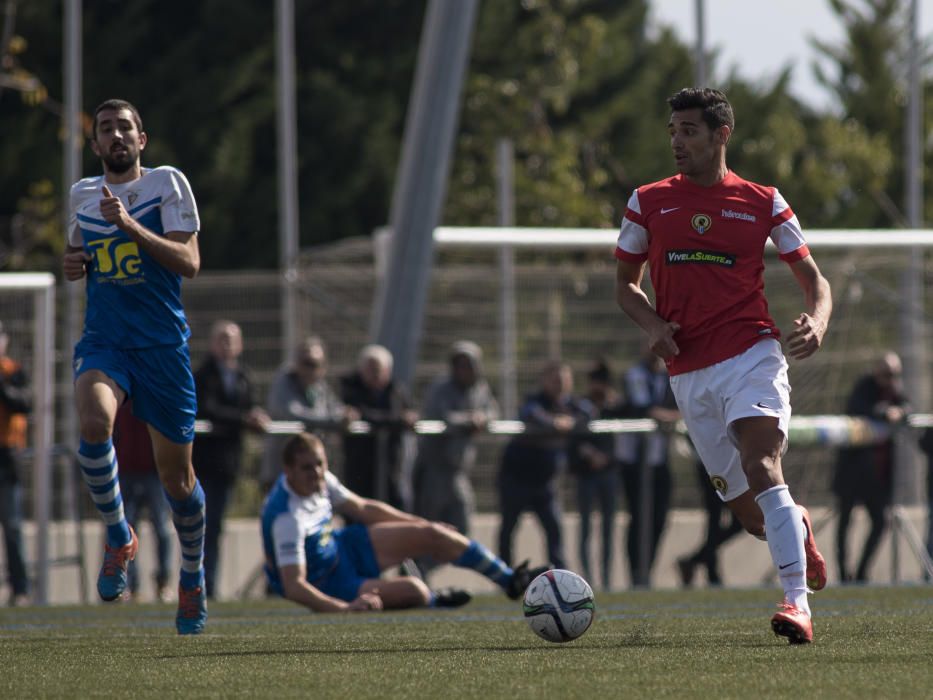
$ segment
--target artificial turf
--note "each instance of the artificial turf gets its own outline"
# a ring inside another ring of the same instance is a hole
[[[207,631],[198,637],[177,637],[173,624],[174,608],[169,605],[121,604],[0,610],[0,698],[70,697],[195,698],[502,698],[548,697],[587,698],[695,697],[700,698],[933,698],[933,586],[830,588],[813,597],[815,643],[793,647],[770,631],[769,619],[779,594],[776,590],[640,591],[597,595],[597,620],[582,638],[564,645],[551,644],[536,637],[522,620],[520,603],[498,596],[481,596],[461,609],[327,615],[309,613],[282,600],[212,603]]]

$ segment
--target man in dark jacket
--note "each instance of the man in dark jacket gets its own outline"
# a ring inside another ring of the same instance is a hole
[[[216,594],[219,543],[224,515],[241,467],[243,429],[263,431],[269,420],[265,410],[255,404],[252,382],[248,371],[239,361],[243,348],[242,333],[237,324],[226,319],[213,323],[210,340],[210,354],[194,375],[196,387],[199,419],[210,421],[211,430],[196,437],[193,448],[194,467],[205,493],[206,511],[204,564],[207,596],[213,598]]]
[[[544,529],[550,563],[556,568],[564,568],[566,563],[563,549],[560,506],[557,487],[559,474],[566,468],[569,435],[587,416],[578,402],[571,394],[573,387],[573,375],[570,367],[559,361],[551,361],[546,364],[541,373],[539,391],[529,396],[519,411],[519,417],[526,425],[526,430],[512,439],[504,448],[498,482],[502,518],[499,535],[499,556],[508,563],[512,558],[512,536],[521,514],[526,510],[534,512]]]
[[[469,534],[469,523],[474,507],[474,495],[470,478],[476,459],[476,436],[490,421],[498,418],[500,409],[482,370],[482,351],[478,345],[470,341],[462,340],[453,344],[449,357],[449,372],[435,381],[429,388],[423,407],[422,416],[427,420],[446,421],[447,429],[443,434],[422,436],[419,441],[415,472],[415,512],[425,518],[450,524],[463,534]]]
[[[410,487],[404,483],[402,444],[406,432],[411,431],[417,418],[408,393],[393,377],[393,356],[387,348],[379,345],[367,345],[359,353],[356,372],[341,379],[341,398],[345,405],[356,410],[362,420],[370,423],[374,429],[368,434],[360,435],[348,434],[344,436],[344,482],[349,489],[361,496],[385,501],[394,507],[407,511],[411,511]]]
[[[848,447],[839,450],[832,487],[838,499],[837,559],[841,580],[863,582],[868,579],[868,570],[885,529],[886,509],[890,505],[893,488],[893,474],[895,455],[893,435],[879,445]],[[859,416],[894,426],[903,422],[909,410],[906,396],[903,389],[901,360],[895,352],[884,352],[876,363],[872,372],[861,377],[854,386],[847,403],[846,413],[851,416]],[[847,550],[848,530],[852,511],[859,502],[864,505],[871,519],[871,528],[854,574],[847,564]]]

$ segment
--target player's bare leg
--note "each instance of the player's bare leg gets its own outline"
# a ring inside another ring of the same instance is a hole
[[[756,417],[738,420],[733,425],[743,467],[756,503],[762,512],[769,549],[784,590],[784,600],[781,611],[772,618],[772,627],[777,634],[788,637],[791,643],[809,642],[812,638],[812,627],[807,596],[807,563],[814,558],[808,555],[806,545],[811,536],[805,522],[802,510],[794,502],[784,481],[780,462],[784,439],[776,418]],[[745,524],[749,509],[746,498],[736,516]],[[750,519],[749,525],[756,527],[754,520]]]
[[[128,562],[135,558],[138,548],[138,539],[125,519],[118,475],[118,464],[112,441],[113,426],[117,410],[125,397],[123,390],[109,377],[99,370],[89,370],[79,375],[75,382],[75,401],[80,423],[80,443],[77,457],[83,477],[90,491],[92,498],[107,528],[107,539],[102,567],[97,580],[98,593],[103,600],[110,601],[120,598],[126,589]]]
[[[425,582],[415,577],[405,576],[387,580],[373,579],[365,581],[361,587],[359,593],[377,593],[382,600],[385,609],[395,609],[426,606],[431,604],[433,594]]]
[[[173,514],[173,520],[181,547],[182,563],[179,585],[179,604],[176,619],[176,628],[180,634],[197,634],[202,632],[207,619],[206,593],[204,583],[203,559],[205,519],[205,503],[203,491],[195,475],[191,460],[192,443],[175,443],[149,425],[157,469]]]
[[[370,537],[380,568],[384,570],[396,566],[407,557],[431,556],[434,560],[472,569],[482,574],[500,586],[512,598],[520,597],[531,580],[543,569],[529,569],[527,561],[513,569],[479,542],[469,539],[451,527],[438,523],[425,521],[416,523],[398,522],[377,523],[369,527]]]

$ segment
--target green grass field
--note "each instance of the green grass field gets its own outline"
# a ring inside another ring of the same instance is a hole
[[[618,698],[622,697],[773,698],[933,698],[933,586],[892,588],[835,588],[813,596],[815,643],[794,648],[770,632],[769,619],[779,594],[776,590],[659,591],[597,595],[597,620],[580,640],[559,646],[534,637],[521,616],[520,604],[497,596],[483,596],[454,611],[417,610],[391,613],[339,615],[311,614],[283,601],[213,604],[207,633],[197,637],[177,637],[173,627],[174,606],[129,604],[0,610],[0,698],[69,697],[201,697],[414,698]]]

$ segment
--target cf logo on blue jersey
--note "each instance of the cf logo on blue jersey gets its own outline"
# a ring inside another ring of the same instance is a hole
[[[103,238],[88,242],[88,246],[96,261],[96,269],[102,276],[114,279],[122,279],[139,276],[141,261],[138,248],[136,243],[122,238],[113,237],[111,238]]]

